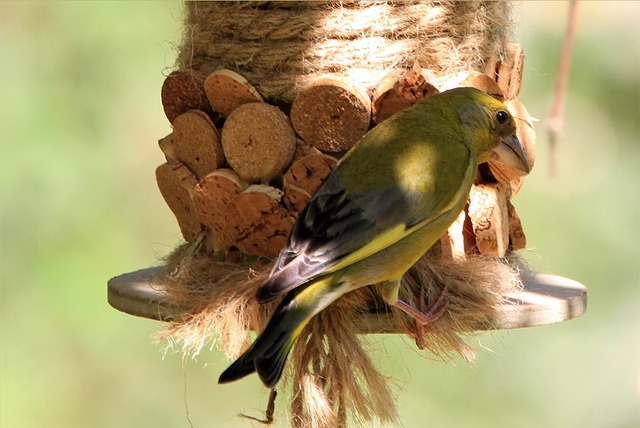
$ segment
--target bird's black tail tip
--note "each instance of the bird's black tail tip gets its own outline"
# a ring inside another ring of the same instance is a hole
[[[228,367],[220,376],[217,383],[222,384],[229,383],[240,379],[251,374],[256,371],[253,359],[246,359],[240,358]]]
[[[257,372],[261,380],[266,387],[273,389],[280,379],[282,375],[284,366],[288,352],[288,350],[285,350],[285,354],[270,358],[264,359],[257,359],[255,364]]]

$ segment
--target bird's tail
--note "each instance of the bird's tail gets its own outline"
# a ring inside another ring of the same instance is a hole
[[[287,357],[295,341],[311,318],[338,298],[345,291],[337,292],[343,288],[338,284],[334,284],[330,275],[318,279],[309,284],[293,290],[287,294],[272,316],[264,330],[248,350],[226,369],[219,378],[219,383],[226,383],[234,381],[246,376],[256,371],[266,387],[273,388],[281,377]]]

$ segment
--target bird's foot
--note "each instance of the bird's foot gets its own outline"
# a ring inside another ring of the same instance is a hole
[[[414,318],[416,326],[416,344],[419,349],[425,349],[424,336],[424,326],[433,322],[440,318],[447,310],[449,303],[446,297],[447,287],[444,286],[435,300],[430,306],[426,306],[425,297],[425,290],[421,287],[418,293],[417,309],[399,299],[396,305],[406,313]]]
[[[241,413],[238,415],[241,417],[253,421],[258,422],[264,425],[271,425],[274,420],[275,405],[275,401],[277,394],[276,388],[272,388],[270,393],[268,402],[267,407],[264,418],[260,418],[253,416],[248,415]]]

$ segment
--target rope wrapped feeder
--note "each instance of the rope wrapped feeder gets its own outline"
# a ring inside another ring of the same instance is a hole
[[[167,161],[155,171],[159,189],[175,217],[186,242],[173,252],[153,280],[162,285],[162,306],[172,311],[155,317],[171,321],[157,338],[195,355],[212,340],[232,360],[249,346],[251,331],[262,331],[278,301],[260,306],[254,298],[258,286],[265,280],[298,215],[338,159],[373,126],[427,96],[457,86],[474,86],[504,101],[517,119],[519,136],[531,166],[535,159],[535,134],[529,114],[517,98],[520,88],[523,54],[519,45],[511,42],[510,5],[506,2],[355,2],[291,2],[263,1],[255,2],[185,2],[185,31],[175,70],[167,78],[162,89],[162,103],[174,132],[158,141]],[[445,361],[457,354],[470,361],[476,355],[464,339],[478,328],[496,328],[494,314],[515,303],[506,297],[518,291],[529,273],[515,251],[526,247],[526,238],[512,199],[523,182],[519,173],[490,164],[481,166],[464,211],[435,246],[404,277],[400,298],[415,306],[422,289],[428,303],[439,293],[434,283],[447,284],[449,303],[447,313],[420,333],[408,315],[386,308],[374,285],[348,293],[314,318],[306,327],[294,347],[283,379],[292,389],[291,422],[295,427],[343,427],[347,421],[369,423],[374,419],[395,423],[398,419],[392,392],[364,349],[360,333],[390,332],[407,334],[432,355]]]

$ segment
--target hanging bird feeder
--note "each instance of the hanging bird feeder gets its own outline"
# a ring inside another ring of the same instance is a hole
[[[259,305],[254,293],[267,276],[300,212],[337,162],[366,132],[398,112],[435,93],[459,86],[473,86],[505,102],[515,119],[529,165],[535,162],[535,133],[530,116],[518,99],[524,58],[522,48],[511,40],[510,4],[505,2],[361,2],[357,1],[301,2],[262,1],[258,2],[185,2],[185,31],[175,70],[166,79],[161,90],[163,107],[174,131],[158,141],[167,161],[155,170],[159,190],[177,221],[185,241],[161,265],[118,276],[108,282],[108,296],[111,306],[130,314],[169,322],[158,337],[182,344],[186,352],[196,353],[214,337],[228,358],[236,358],[250,343],[250,333],[262,330],[278,302]],[[564,321],[581,315],[586,309],[586,287],[566,278],[529,271],[517,252],[527,247],[523,228],[516,209],[518,192],[525,178],[520,172],[489,163],[481,165],[464,210],[437,243],[404,277],[400,298],[418,307],[437,299],[439,283],[447,286],[448,309],[440,319],[422,329],[415,327],[413,319],[386,306],[374,285],[348,293],[310,321],[295,346],[284,376],[293,389],[290,418],[295,426],[334,426],[350,419],[396,421],[397,414],[391,393],[360,343],[363,333],[406,333],[428,352],[445,359],[458,354],[470,361],[475,351],[463,340],[475,331],[529,327]]]

